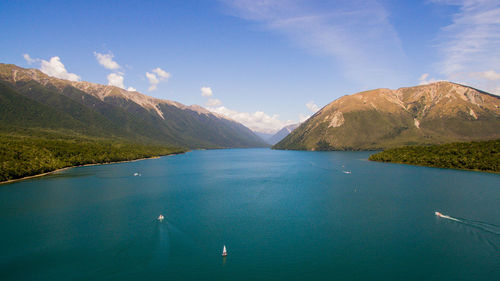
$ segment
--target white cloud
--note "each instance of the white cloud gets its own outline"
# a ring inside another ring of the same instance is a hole
[[[128,86],[127,91],[138,91],[133,87],[129,87]]]
[[[224,115],[236,121],[241,123],[252,130],[257,132],[270,133],[274,133],[282,128],[287,125],[293,124],[294,122],[290,120],[284,122],[280,120],[278,115],[269,115],[261,111],[257,111],[253,113],[241,112],[229,109],[223,106],[217,107],[209,107],[208,109],[213,112]]]
[[[477,72],[471,73],[472,78],[473,77],[485,79],[493,81],[498,80],[500,80],[500,73],[498,73],[493,70],[489,70],[487,71]]]
[[[229,109],[223,105],[222,107],[222,102],[218,99],[212,98],[213,92],[211,88],[206,86],[201,88],[201,95],[208,98],[205,104],[208,110],[219,114],[224,115],[244,125],[252,130],[257,132],[268,133],[272,134],[276,132],[285,126],[291,124],[296,123],[290,120],[284,122],[280,120],[278,115],[269,115],[261,111],[257,111],[253,113],[241,112]]]
[[[211,97],[213,93],[211,88],[209,87],[202,87],[201,90],[201,95],[205,97]]]
[[[147,91],[153,91],[157,89],[158,84],[162,81],[167,80],[171,75],[167,72],[158,67],[152,70],[153,73],[147,72],[146,71],[146,76],[150,84],[150,86]]]
[[[120,68],[120,66],[117,62],[113,60],[114,55],[111,53],[105,54],[94,52],[94,54],[99,64],[100,64],[106,68],[111,70],[115,70]]]
[[[210,98],[206,103],[207,106],[212,107],[221,105],[223,103],[218,99]]]
[[[314,101],[308,101],[310,102],[306,103],[306,107],[313,113],[317,112],[320,109],[319,106],[314,103]]]
[[[299,114],[299,123],[302,123],[311,117],[311,115],[309,115]]]
[[[390,15],[383,5],[374,0],[349,0],[331,1],[309,0],[281,0],[277,1],[265,0],[243,0],[237,1],[221,0],[228,7],[231,14],[238,17],[259,23],[267,29],[285,36],[293,43],[312,53],[331,57],[337,66],[341,67],[346,77],[367,87],[391,86],[395,83],[401,83],[401,79],[410,79],[406,74],[406,64],[408,60],[401,46],[401,42],[395,29],[390,22]]]
[[[40,70],[47,75],[62,79],[64,79],[72,81],[78,81],[81,79],[80,76],[76,75],[77,74],[67,72],[66,68],[65,67],[58,56],[54,56],[56,57],[52,57],[49,61],[43,60],[41,60],[41,66]]]
[[[313,114],[317,112],[321,108],[313,101],[309,101],[309,102],[304,105],[313,113]],[[301,114],[303,113],[299,114],[299,123],[302,123],[311,117],[311,115],[307,114]]]
[[[440,81],[442,81],[434,78],[429,78],[429,74],[427,73],[425,73],[421,75],[419,79],[419,85],[424,85]]]
[[[137,91],[135,88],[130,86],[131,87],[126,88],[124,84],[124,74],[120,72],[113,72],[115,73],[111,73],[107,76],[108,84],[108,85],[113,86],[119,87],[120,88],[125,89],[128,91]]]
[[[157,74],[157,75],[161,80],[166,79],[168,79],[170,77],[170,73],[167,72],[158,67],[152,70],[152,71]]]
[[[119,73],[112,73],[107,76],[108,84],[109,85],[119,87],[123,89],[125,89],[124,82],[123,84],[124,79],[123,75]]]
[[[159,83],[160,82],[156,75],[152,73],[146,72],[146,76],[150,84],[150,88],[149,86],[148,91],[153,91],[157,89],[157,86]]]
[[[25,59],[28,64],[30,64],[40,61],[39,59],[35,59],[31,58],[29,54],[23,54],[23,58]]]

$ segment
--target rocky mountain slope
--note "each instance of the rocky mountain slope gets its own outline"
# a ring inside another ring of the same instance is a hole
[[[287,125],[273,135],[268,139],[268,142],[273,145],[277,144],[279,142],[287,136],[301,124],[298,123],[296,124]]]
[[[154,98],[134,91],[128,91],[117,87],[85,82],[75,82],[51,77],[35,69],[25,69],[14,65],[0,64],[0,132],[28,134],[49,132],[53,133],[108,138],[114,138],[144,142],[165,144],[193,148],[254,147],[267,146],[264,142],[249,129],[239,123],[220,115],[215,114],[199,106],[186,106],[177,102]]]
[[[321,150],[340,150],[381,149],[405,145],[426,144],[439,144],[448,142],[496,139],[500,138],[500,97],[469,87],[449,82],[437,82],[430,84],[393,90],[387,89],[376,89],[342,97],[329,104],[315,114],[274,147],[278,149]]]

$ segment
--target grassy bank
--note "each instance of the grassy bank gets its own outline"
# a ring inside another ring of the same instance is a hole
[[[126,161],[185,152],[186,150],[182,148],[176,148],[159,145],[149,145],[125,142],[114,140],[113,141],[96,139],[66,138],[47,138],[4,135],[0,135],[0,182],[41,174],[57,170],[62,168],[82,165]]]
[[[492,172],[500,172],[500,140],[494,140],[490,141],[473,142],[459,143],[453,143],[441,145],[423,146],[409,146],[387,150],[371,155],[368,159],[374,161],[400,163],[434,167],[460,169],[474,170]]]

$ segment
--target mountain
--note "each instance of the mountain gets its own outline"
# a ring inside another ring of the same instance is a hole
[[[438,82],[433,84],[402,88],[396,90],[384,89],[371,90],[341,97],[320,110],[280,142],[273,147],[277,149],[320,150],[343,150],[382,149],[406,145],[431,144],[440,144],[450,142],[497,139],[500,138],[500,97],[466,86],[449,82]]]
[[[269,142],[269,139],[275,134],[270,133],[258,132],[254,131],[254,133],[258,136],[264,141],[269,144],[273,144]]]
[[[50,134],[94,137],[161,144],[192,148],[260,147],[268,145],[249,129],[239,123],[195,105],[189,106],[173,101],[158,99],[133,91],[128,91],[117,87],[85,82],[70,81],[51,77],[35,69],[25,69],[11,64],[0,64],[0,133],[31,134]]]
[[[301,124],[298,123],[296,124],[287,125],[280,130],[270,137],[269,137],[267,141],[271,144],[274,145],[281,141],[283,139],[287,136]]]

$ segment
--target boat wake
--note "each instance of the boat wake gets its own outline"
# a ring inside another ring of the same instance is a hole
[[[439,212],[435,212],[435,215],[438,217],[454,221],[468,226],[483,230],[496,235],[500,235],[500,226],[498,225],[480,221],[467,219],[463,218],[457,218],[446,215],[443,214]]]
[[[309,164],[314,167],[327,171],[334,171],[341,172],[345,174],[350,174],[353,172],[349,170],[345,170],[345,168],[343,164],[341,168],[333,168],[337,165],[334,164],[333,163],[331,167],[324,167],[317,164],[311,161],[309,161]]]

